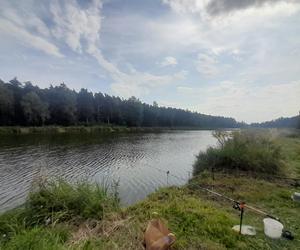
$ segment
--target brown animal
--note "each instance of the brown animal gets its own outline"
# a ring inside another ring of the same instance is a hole
[[[144,235],[144,241],[146,249],[147,250],[168,250],[173,243],[174,243],[176,239],[174,234],[170,233],[170,232],[166,226],[165,226],[161,220],[158,219],[154,219],[149,222]]]

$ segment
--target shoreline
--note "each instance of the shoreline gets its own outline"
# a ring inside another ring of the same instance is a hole
[[[110,125],[112,126],[99,125],[83,126],[85,125],[73,126],[56,126],[40,126],[39,127],[33,126],[24,127],[26,126],[0,126],[0,135],[27,134],[50,134],[85,133],[123,133],[140,132],[144,133],[149,132],[154,132],[170,131],[180,130],[178,131],[187,130],[193,131],[210,130],[217,130],[215,129],[229,130],[238,129],[236,128],[207,128],[185,127],[134,127],[118,126]]]

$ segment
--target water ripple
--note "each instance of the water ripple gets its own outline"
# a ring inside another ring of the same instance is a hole
[[[6,136],[0,143],[0,211],[12,208],[22,203],[29,191],[33,180],[39,176],[61,177],[71,181],[87,178],[99,182],[107,181],[111,182],[119,180],[119,191],[122,204],[129,205],[141,199],[158,188],[167,185],[166,170],[182,177],[188,179],[188,171],[192,171],[192,165],[196,154],[210,145],[214,145],[215,141],[210,131],[173,131],[164,133],[152,134],[134,134],[104,139],[93,135],[77,138],[57,136],[36,136],[18,137],[14,136],[10,138]],[[181,185],[185,183],[170,176],[168,180],[168,185]],[[157,168],[163,170],[157,172]]]

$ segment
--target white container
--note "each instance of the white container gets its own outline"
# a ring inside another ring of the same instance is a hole
[[[264,224],[264,231],[265,235],[273,239],[278,239],[280,238],[282,234],[283,226],[279,221],[269,218],[266,218],[263,220]]]
[[[247,235],[252,236],[256,235],[256,229],[254,227],[247,225],[242,225],[241,232],[242,235]],[[235,225],[232,229],[237,232],[239,233],[240,231],[240,225]]]
[[[300,202],[300,193],[299,192],[295,192],[292,196],[292,199],[297,202]]]

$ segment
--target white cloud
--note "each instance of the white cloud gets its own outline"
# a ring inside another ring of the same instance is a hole
[[[168,56],[166,57],[162,60],[160,64],[162,67],[171,66],[177,65],[178,63],[176,58],[171,56]]]
[[[218,68],[218,61],[215,55],[211,55],[204,53],[199,53],[197,59],[195,63],[195,66],[198,72],[203,75],[206,76],[211,77],[215,76],[220,72]]]
[[[64,39],[70,48],[78,52],[86,52],[95,58],[103,69],[105,69],[114,82],[111,85],[111,89],[113,93],[125,97],[129,97],[133,95],[142,96],[148,94],[151,90],[172,82],[183,78],[184,74],[181,72],[171,75],[157,75],[146,72],[137,71],[132,65],[129,73],[125,73],[115,64],[106,59],[99,47],[100,36],[102,15],[101,13],[102,7],[101,1],[94,1],[90,7],[86,9],[80,9],[75,0],[66,2],[63,6],[56,0],[51,6],[51,13],[53,14],[56,25],[53,30],[54,35],[59,39]],[[177,63],[176,59],[172,57],[167,57],[165,62],[169,65],[173,65]]]
[[[55,0],[50,2],[50,11],[53,16],[53,18],[55,25],[52,31],[53,34],[56,38],[66,42],[69,47],[75,51],[82,52],[84,44],[85,42],[86,48],[84,48],[88,51],[97,47],[100,38],[101,20],[102,19],[101,14],[102,2],[98,0],[91,1],[90,5],[85,9],[81,9],[76,0],[70,0],[62,2],[62,1]]]
[[[129,97],[135,95],[139,97],[149,94],[152,90],[171,83],[184,79],[186,75],[186,71],[182,71],[171,75],[157,75],[145,72],[140,72],[131,66],[131,73],[125,73],[121,71],[118,67],[104,58],[100,50],[95,48],[91,53],[96,58],[98,62],[110,75],[114,82],[111,85],[111,89],[114,94],[120,95],[124,97]]]
[[[201,0],[203,1],[195,0],[162,0],[163,3],[166,4],[170,5],[171,8],[177,12],[182,14],[187,13],[199,13],[204,12],[205,9],[210,0]]]
[[[45,39],[36,35],[31,34],[31,33],[7,20],[0,18],[0,28],[1,32],[6,35],[14,38],[20,42],[28,47],[32,47],[43,52],[53,56],[59,57],[63,57],[63,56],[60,52],[57,46]]]
[[[295,0],[252,0],[248,1],[242,0],[236,0],[232,1],[224,0],[162,0],[163,3],[168,5],[176,12],[180,14],[185,14],[190,13],[199,15],[203,18],[212,20],[214,18],[218,18],[219,16],[232,18],[237,14],[249,11],[258,11],[257,14],[264,13],[265,16],[271,15],[278,14],[278,12],[288,14],[294,13],[299,7],[299,1]],[[261,13],[260,10],[264,10]]]
[[[198,87],[189,87],[181,86],[177,87],[178,93],[189,99],[191,104],[188,108],[209,114],[218,115],[232,116],[241,121],[252,122],[258,122],[275,119],[282,116],[293,116],[298,113],[300,105],[299,101],[300,91],[300,81],[295,81],[288,83],[284,83],[268,85],[246,85],[241,83],[237,83],[229,81],[224,81],[214,86]]]
[[[275,29],[281,25],[284,19],[300,12],[300,1],[277,1],[271,4],[247,6],[248,8],[239,9],[227,15],[210,16],[207,12],[207,6],[212,0],[201,1],[195,0],[162,0],[163,3],[168,4],[173,11],[177,14],[176,21],[169,23],[169,27],[165,24],[161,25],[157,24],[158,32],[153,33],[160,35],[158,39],[163,43],[165,42],[166,48],[174,46],[183,45],[187,47],[193,46],[194,50],[197,48],[204,49],[219,54],[224,52],[228,52],[236,50],[241,50],[244,45],[249,43],[249,39],[258,38],[258,31]],[[265,36],[260,38],[268,39]],[[234,1],[229,1],[233,3]]]

